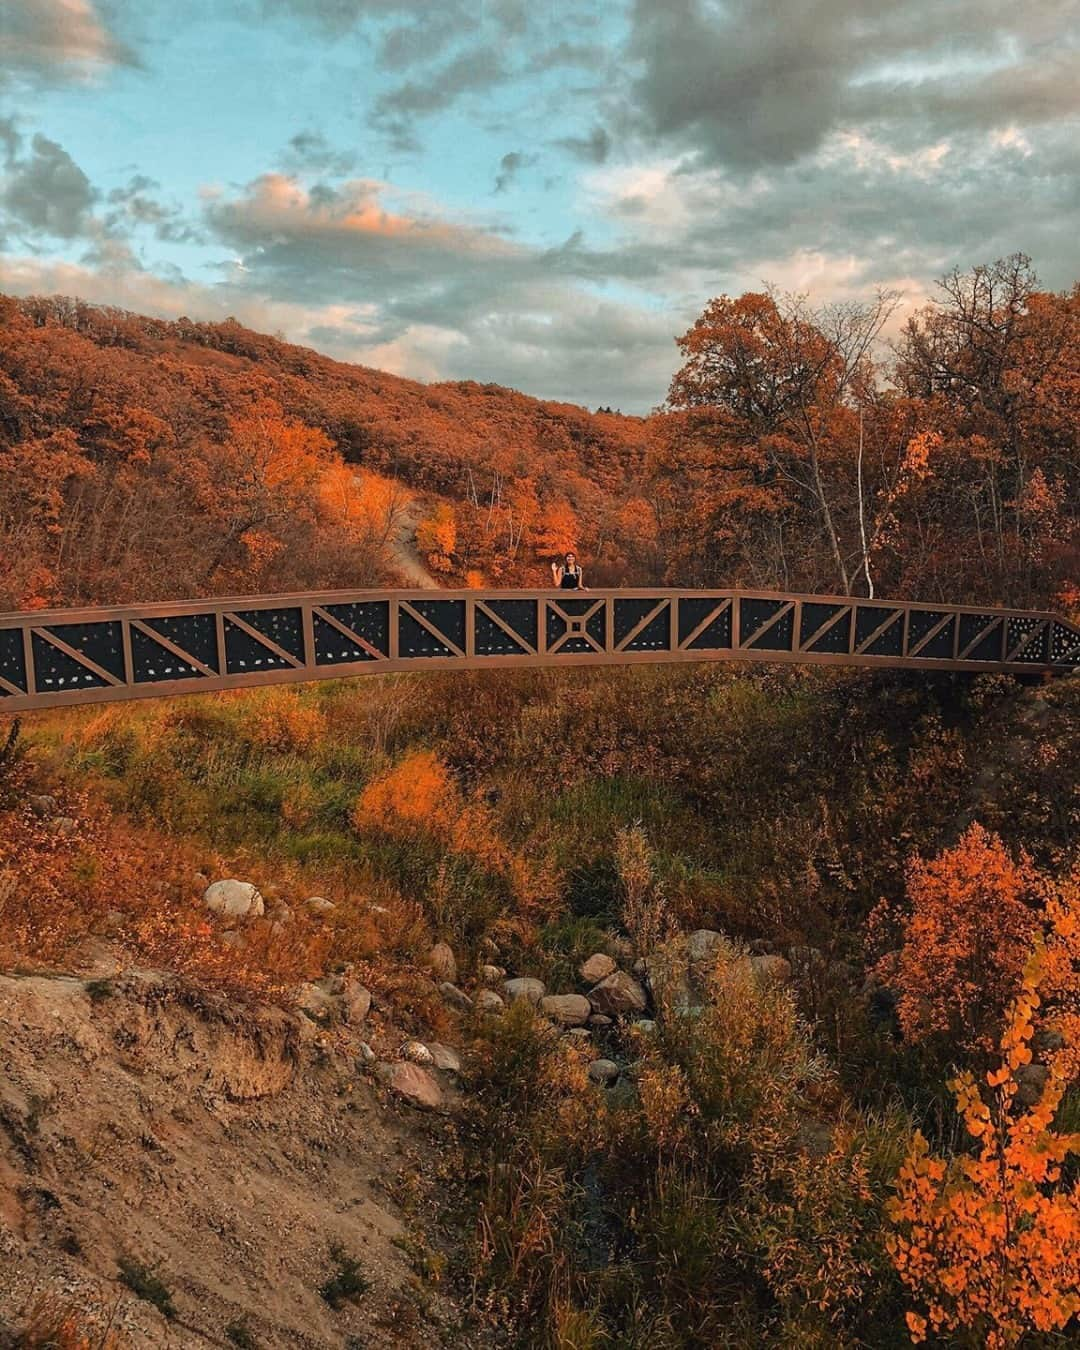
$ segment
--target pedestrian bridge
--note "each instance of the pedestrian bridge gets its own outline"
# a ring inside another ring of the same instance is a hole
[[[1053,673],[1080,666],[1080,629],[1052,613],[743,590],[626,589],[581,592],[448,590],[326,592],[159,603],[90,610],[54,610],[0,614],[0,711],[11,712],[62,705],[136,699],[386,672],[712,661],[742,661],[978,672]]]

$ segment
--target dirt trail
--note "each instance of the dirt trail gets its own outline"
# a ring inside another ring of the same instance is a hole
[[[426,568],[416,547],[415,534],[416,526],[423,512],[422,506],[414,501],[403,514],[402,520],[391,543],[391,552],[394,566],[402,575],[408,586],[423,589],[439,589],[439,584]]]
[[[69,1307],[108,1318],[132,1347],[230,1345],[240,1325],[259,1350],[418,1347],[468,1343],[452,1330],[458,1314],[446,1298],[415,1275],[404,1250],[410,1239],[395,1196],[402,1180],[425,1176],[438,1159],[440,1121],[390,1105],[345,1049],[299,1014],[207,994],[161,972],[142,971],[95,981],[72,976],[0,976],[0,1340],[42,1290],[61,1296]],[[117,1265],[125,1257],[157,1274],[176,1302],[172,1321],[123,1287]],[[358,1262],[370,1289],[334,1311],[318,1291],[335,1273],[332,1243]]]

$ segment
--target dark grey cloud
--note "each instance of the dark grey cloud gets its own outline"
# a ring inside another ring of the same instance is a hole
[[[596,125],[587,135],[579,137],[573,136],[560,139],[555,143],[561,148],[567,151],[576,158],[587,163],[602,164],[607,161],[611,152],[612,142],[609,132],[602,125]]]
[[[334,148],[320,131],[304,130],[291,137],[286,149],[279,158],[280,167],[290,173],[315,173],[339,177],[343,176],[355,170],[359,159],[355,151]]]
[[[378,50],[379,65],[383,70],[399,71],[441,56],[449,47],[464,35],[473,32],[478,25],[477,16],[460,12],[453,4],[432,10],[421,18],[394,25],[383,31]]]
[[[13,228],[70,240],[87,233],[92,221],[92,208],[98,195],[86,175],[62,146],[39,133],[33,136],[30,156],[24,158],[10,157],[0,193],[0,204]]]
[[[180,206],[163,202],[157,195],[161,185],[147,176],[139,174],[132,177],[126,185],[109,190],[105,198],[106,209],[102,221],[104,238],[115,240],[127,236],[134,230],[141,228],[148,229],[158,241],[178,243],[194,243],[203,241],[203,233]]]
[[[629,55],[642,69],[630,91],[626,115],[651,140],[696,151],[704,161],[745,169],[790,163],[819,149],[833,130],[870,119],[896,127],[901,139],[917,139],[960,128],[989,130],[1015,123],[1043,122],[1080,111],[1080,84],[1075,77],[1078,35],[1075,5],[1068,0],[1032,0],[1021,7],[1008,0],[910,0],[900,5],[868,7],[859,0],[728,0],[722,7],[711,0],[635,0]]]
[[[445,109],[465,93],[489,88],[506,77],[507,69],[501,54],[492,45],[477,45],[464,50],[440,67],[426,73],[422,79],[410,80],[381,96],[375,106],[375,117],[427,115]]]
[[[512,151],[502,156],[498,172],[495,179],[494,192],[500,193],[506,190],[522,170],[537,164],[538,156],[534,154],[528,154],[522,151]]]

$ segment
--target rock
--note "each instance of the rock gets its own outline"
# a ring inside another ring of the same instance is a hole
[[[1015,1072],[1014,1077],[1018,1086],[1016,1096],[1017,1104],[1030,1109],[1040,1101],[1049,1076],[1049,1068],[1036,1062],[1020,1066]]]
[[[264,912],[264,902],[259,890],[253,883],[232,879],[216,881],[205,890],[202,901],[209,911],[227,918],[251,918],[262,917]]]
[[[765,939],[754,939],[749,944],[749,950],[752,955],[770,955],[774,953],[775,949],[775,945],[772,941]]]
[[[444,1099],[442,1088],[430,1070],[416,1063],[400,1061],[379,1065],[379,1075],[393,1093],[409,1103],[423,1109],[437,1110],[442,1107]]]
[[[295,996],[296,1006],[314,1021],[324,1024],[331,1021],[337,1009],[336,1001],[330,993],[316,984],[308,982],[299,986]]]
[[[657,1029],[657,1022],[651,1019],[640,1019],[632,1024],[634,1030],[644,1035],[654,1035]]]
[[[727,944],[727,940],[723,934],[715,930],[696,930],[689,935],[686,942],[686,957],[691,970],[696,974],[699,967],[703,976],[710,974],[718,954]]]
[[[438,985],[439,993],[447,1004],[461,1011],[466,1011],[472,1008],[473,1000],[463,991],[454,984],[448,981],[444,981]]]
[[[800,973],[821,973],[826,965],[825,959],[820,949],[807,945],[792,945],[788,950],[788,956],[793,968]]]
[[[632,967],[632,972],[640,979],[646,977],[648,972],[648,963],[644,956],[635,961]]]
[[[499,966],[490,964],[483,964],[480,969],[480,978],[484,983],[493,985],[502,982],[506,977],[506,969]]]
[[[400,1054],[402,1059],[421,1065],[430,1065],[434,1063],[433,1055],[427,1046],[420,1041],[410,1040],[401,1047]]]
[[[461,1074],[461,1062],[459,1054],[453,1048],[437,1042],[428,1042],[426,1046],[431,1056],[432,1065],[437,1069],[454,1074]]]
[[[274,923],[284,926],[292,922],[294,918],[293,912],[289,906],[283,902],[280,901],[267,908],[267,917]]]
[[[634,977],[622,971],[615,971],[591,990],[588,997],[594,1011],[605,1015],[618,1016],[636,1012],[644,1012],[647,1006],[647,998],[644,988]]]
[[[29,797],[29,804],[31,809],[36,816],[43,818],[55,815],[58,805],[56,798],[47,794],[43,794]]]
[[[589,1018],[592,1010],[589,999],[581,995],[572,993],[560,995],[549,995],[541,998],[539,1005],[541,1012],[555,1022],[565,1027],[579,1027],[584,1025]]]
[[[370,1011],[372,998],[370,991],[356,980],[351,977],[345,980],[342,995],[347,1021],[352,1025],[358,1025],[366,1019]]]
[[[308,913],[314,917],[323,917],[333,912],[336,908],[335,904],[324,897],[318,896],[311,896],[306,899],[303,904]]]
[[[614,1023],[614,1019],[606,1014],[593,1013],[588,1019],[587,1025],[593,1029],[602,1030],[611,1027]]]
[[[579,969],[579,974],[584,982],[591,985],[597,984],[615,971],[617,963],[606,953],[596,952],[582,963]]]
[[[458,975],[456,959],[450,946],[444,942],[439,942],[432,946],[428,953],[424,963],[431,972],[437,982],[448,982],[454,985],[457,981]]]
[[[1052,1054],[1063,1049],[1066,1043],[1064,1036],[1059,1032],[1050,1028],[1041,1028],[1034,1033],[1032,1044],[1033,1049],[1040,1053],[1048,1053]]]
[[[618,1078],[619,1072],[618,1066],[612,1061],[608,1059],[598,1059],[589,1064],[587,1071],[589,1077],[592,1082],[602,1085],[606,1085],[612,1083]]]
[[[591,1039],[591,1032],[586,1027],[573,1027],[568,1030],[567,1035],[576,1042],[581,1043],[589,1042]]]
[[[55,827],[56,833],[64,837],[72,836],[76,831],[78,827],[77,821],[71,817],[58,817],[55,822]]]
[[[371,1046],[366,1042],[360,1042],[357,1048],[357,1065],[360,1069],[368,1067],[376,1062],[377,1057]]]
[[[532,977],[517,977],[505,981],[503,986],[506,997],[511,1002],[516,1002],[521,999],[525,999],[535,1005],[545,996],[546,990],[542,981]]]
[[[490,989],[483,989],[476,996],[476,1008],[485,1013],[495,1015],[502,1013],[505,1009],[505,1002],[498,993]]]
[[[247,944],[246,940],[243,934],[234,930],[224,931],[220,936],[220,940],[222,944],[233,949],[239,950],[244,948]]]
[[[791,979],[792,971],[790,963],[780,955],[766,955],[754,955],[749,958],[750,965],[757,980],[763,985],[780,986],[788,984]]]

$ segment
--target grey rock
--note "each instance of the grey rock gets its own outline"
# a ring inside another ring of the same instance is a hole
[[[398,1061],[380,1065],[378,1071],[380,1078],[392,1092],[410,1104],[422,1109],[439,1110],[444,1104],[444,1094],[437,1080],[429,1069],[413,1062]]]
[[[485,984],[492,985],[501,983],[506,977],[506,972],[505,968],[491,964],[483,964],[480,969],[480,978]]]
[[[584,1025],[590,1017],[591,1007],[590,1000],[580,994],[549,995],[541,998],[539,1005],[541,1012],[555,1022],[566,1027],[579,1027]]]
[[[357,1048],[357,1063],[358,1067],[363,1068],[369,1067],[376,1062],[377,1058],[375,1052],[367,1042],[360,1042]]]
[[[1040,1101],[1049,1076],[1049,1068],[1036,1062],[1020,1066],[1015,1072],[1014,1077],[1017,1083],[1016,1102],[1026,1108],[1031,1108]]]
[[[618,1066],[612,1061],[608,1059],[598,1059],[589,1064],[587,1071],[589,1077],[592,1082],[602,1085],[613,1083],[619,1076]]]
[[[448,1005],[460,1011],[466,1011],[472,1008],[473,1000],[456,985],[448,981],[444,981],[438,985],[439,993]]]
[[[311,896],[306,899],[303,904],[308,913],[314,917],[324,917],[334,912],[336,907],[332,901],[320,896]]]
[[[226,918],[261,918],[265,909],[263,899],[257,887],[252,883],[235,879],[224,879],[211,884],[203,894],[203,903],[210,912]]]
[[[453,1048],[437,1042],[427,1042],[426,1047],[431,1056],[431,1062],[436,1069],[455,1074],[461,1074],[461,1060],[459,1054]]]
[[[591,990],[588,997],[594,1011],[605,1015],[616,1016],[645,1011],[648,1002],[645,990],[635,978],[624,971],[615,971]]]
[[[400,1056],[404,1060],[423,1065],[430,1065],[434,1064],[434,1058],[428,1046],[418,1040],[410,1040],[403,1044],[400,1051]]]
[[[535,1005],[545,996],[546,990],[542,981],[532,977],[517,977],[505,981],[503,988],[507,999],[511,1002],[515,1002],[521,999],[525,999]]]
[[[335,998],[325,989],[314,983],[309,982],[299,986],[295,996],[296,1005],[311,1019],[321,1024],[326,1024],[332,1020],[338,1008]]]
[[[346,1017],[350,1025],[358,1025],[366,1019],[370,1011],[372,998],[370,991],[356,980],[350,977],[344,981],[342,993]]]
[[[592,1028],[599,1030],[604,1030],[614,1025],[614,1019],[606,1014],[593,1013],[589,1018],[587,1025]]]
[[[616,963],[611,956],[600,952],[593,954],[584,961],[579,968],[579,974],[584,982],[591,985],[598,983],[616,970]]]
[[[505,1011],[505,1004],[503,999],[496,991],[489,989],[484,989],[478,992],[476,999],[476,1007],[484,1013],[497,1015]]]
[[[791,965],[784,957],[777,955],[754,955],[749,958],[751,968],[757,980],[763,985],[780,986],[788,984],[791,980],[792,970]]]
[[[438,942],[431,947],[425,960],[425,964],[437,982],[445,982],[456,984],[458,976],[457,962],[453,952],[449,945],[444,942]]]

